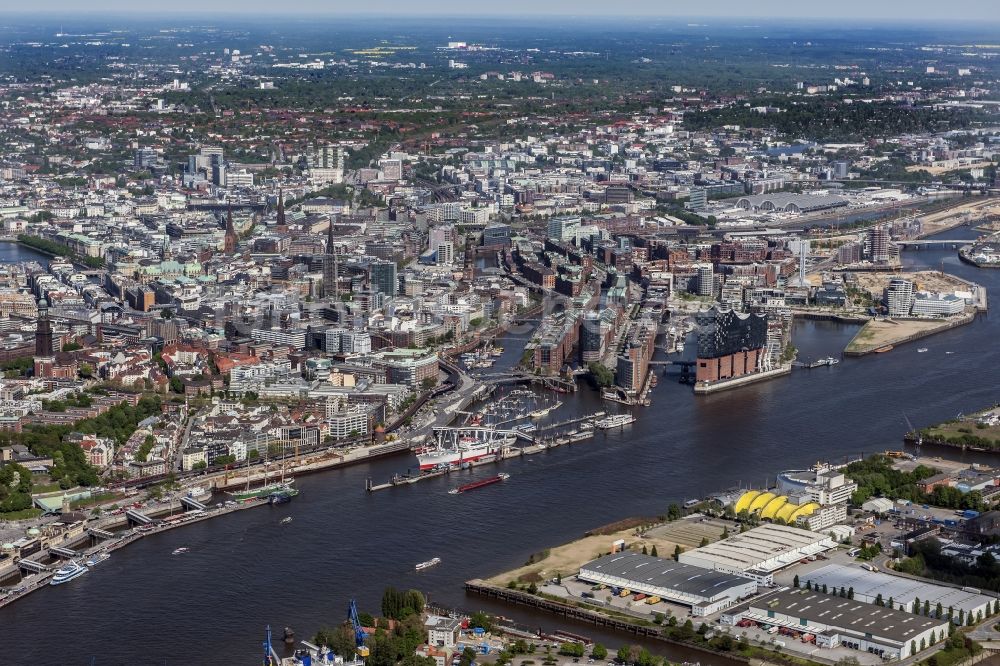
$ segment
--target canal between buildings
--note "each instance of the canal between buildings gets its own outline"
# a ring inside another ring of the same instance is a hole
[[[0,610],[3,633],[2,663],[147,664],[259,663],[264,626],[291,627],[306,639],[321,625],[333,626],[345,619],[350,599],[356,598],[361,609],[376,612],[385,586],[423,589],[435,603],[474,610],[482,608],[549,630],[562,627],[617,647],[630,639],[465,594],[462,582],[520,566],[534,552],[577,538],[587,530],[630,516],[663,514],[668,504],[741,484],[762,484],[779,471],[866,452],[901,448],[906,415],[919,427],[995,403],[1000,355],[1000,317],[980,316],[975,323],[882,354],[844,360],[834,367],[794,371],[790,376],[702,398],[667,375],[651,393],[652,407],[635,411],[639,421],[620,432],[600,434],[590,441],[503,463],[509,481],[461,495],[447,494],[458,483],[453,476],[371,494],[364,492],[365,478],[382,481],[416,463],[403,456],[297,479],[301,494],[288,505],[248,510],[142,539],[71,584],[42,590]],[[853,326],[804,320],[795,325],[794,342],[804,360],[838,355],[857,329]],[[923,250],[904,254],[906,267],[943,269],[988,286],[993,305],[1000,308],[1000,271],[980,270],[960,263],[954,250]],[[586,386],[549,417],[557,421],[608,407]],[[672,659],[724,665],[727,660],[655,642],[649,646]],[[515,364],[528,334],[500,339],[505,351],[497,368]],[[949,450],[929,450],[972,461],[995,457]],[[440,556],[442,564],[417,574],[414,563]],[[462,480],[487,476],[497,469],[489,466],[461,474]],[[941,237],[972,238],[971,229],[958,229]],[[173,557],[170,552],[183,545],[191,552]],[[278,524],[285,515],[295,518],[289,525]]]

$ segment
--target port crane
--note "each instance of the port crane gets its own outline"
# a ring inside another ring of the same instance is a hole
[[[262,662],[263,666],[276,666],[281,662],[272,646],[272,634],[270,626],[267,624],[265,640],[263,641],[264,655]]]
[[[907,425],[909,431],[915,435],[915,446],[920,447],[922,443],[922,435],[914,426],[906,414],[904,413],[903,415]]]
[[[349,605],[349,618],[354,632],[357,652],[360,656],[368,656],[368,649],[364,644],[367,636],[360,622],[356,601],[352,598]]]

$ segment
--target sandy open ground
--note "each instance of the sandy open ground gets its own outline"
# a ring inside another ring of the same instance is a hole
[[[671,558],[677,545],[684,551],[698,547],[704,537],[711,542],[719,539],[725,527],[723,523],[710,520],[703,522],[696,516],[652,528],[645,536],[637,536],[635,528],[626,529],[609,535],[588,536],[570,543],[551,548],[548,557],[538,562],[525,565],[489,578],[486,582],[505,587],[512,579],[527,582],[554,578],[557,574],[568,576],[577,573],[581,565],[611,551],[613,541],[624,539],[633,550],[640,550],[644,544],[650,551],[655,545],[658,557]]]
[[[916,334],[925,333],[948,325],[940,321],[884,320],[872,320],[863,327],[847,347],[847,351],[861,351],[865,349],[878,348],[894,344]]]
[[[876,298],[881,298],[884,290],[892,279],[902,278],[914,282],[914,291],[924,290],[938,292],[968,291],[969,286],[947,274],[943,274],[937,271],[920,271],[918,272],[861,272],[853,273],[858,288],[869,293]]]

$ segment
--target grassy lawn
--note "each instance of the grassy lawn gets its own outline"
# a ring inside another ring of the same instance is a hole
[[[925,436],[946,441],[953,438],[961,438],[966,435],[970,435],[991,442],[993,447],[1000,447],[1000,425],[994,426],[979,427],[974,421],[956,421],[943,423],[925,430]]]
[[[32,494],[42,494],[56,492],[61,490],[60,486],[58,482],[52,482],[50,483],[41,484],[37,483],[33,484],[32,489]]]
[[[43,513],[42,509],[32,507],[30,508],[18,511],[4,513],[0,513],[0,521],[13,521],[34,518],[38,517]]]
[[[122,493],[110,492],[106,492],[93,495],[89,498],[75,501],[70,504],[71,509],[75,510],[101,504],[114,499],[123,497]]]

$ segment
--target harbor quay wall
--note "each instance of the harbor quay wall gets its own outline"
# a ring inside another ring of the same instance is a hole
[[[859,315],[844,314],[831,312],[815,311],[793,308],[791,311],[796,318],[800,318],[808,320],[825,321],[830,321],[838,323],[853,324],[863,324],[869,321],[870,317]]]
[[[929,329],[894,338],[881,340],[877,343],[852,349],[850,344],[844,352],[845,356],[859,357],[873,353],[877,349],[887,346],[893,346],[914,341],[974,322],[975,312],[968,312],[964,314],[944,322],[939,326]]]
[[[792,367],[790,364],[767,371],[758,372],[729,379],[712,382],[696,383],[694,387],[694,393],[698,395],[704,395],[732,389],[786,375],[791,373]]]
[[[705,644],[678,640],[663,634],[663,627],[639,625],[603,614],[596,610],[590,610],[569,604],[541,597],[522,591],[490,585],[478,579],[465,582],[466,591],[515,605],[519,605],[556,614],[573,620],[630,634],[641,637],[721,656],[733,661],[751,664],[760,662],[735,652],[725,652],[714,649]],[[834,662],[813,656],[811,660],[815,663],[830,664]]]

